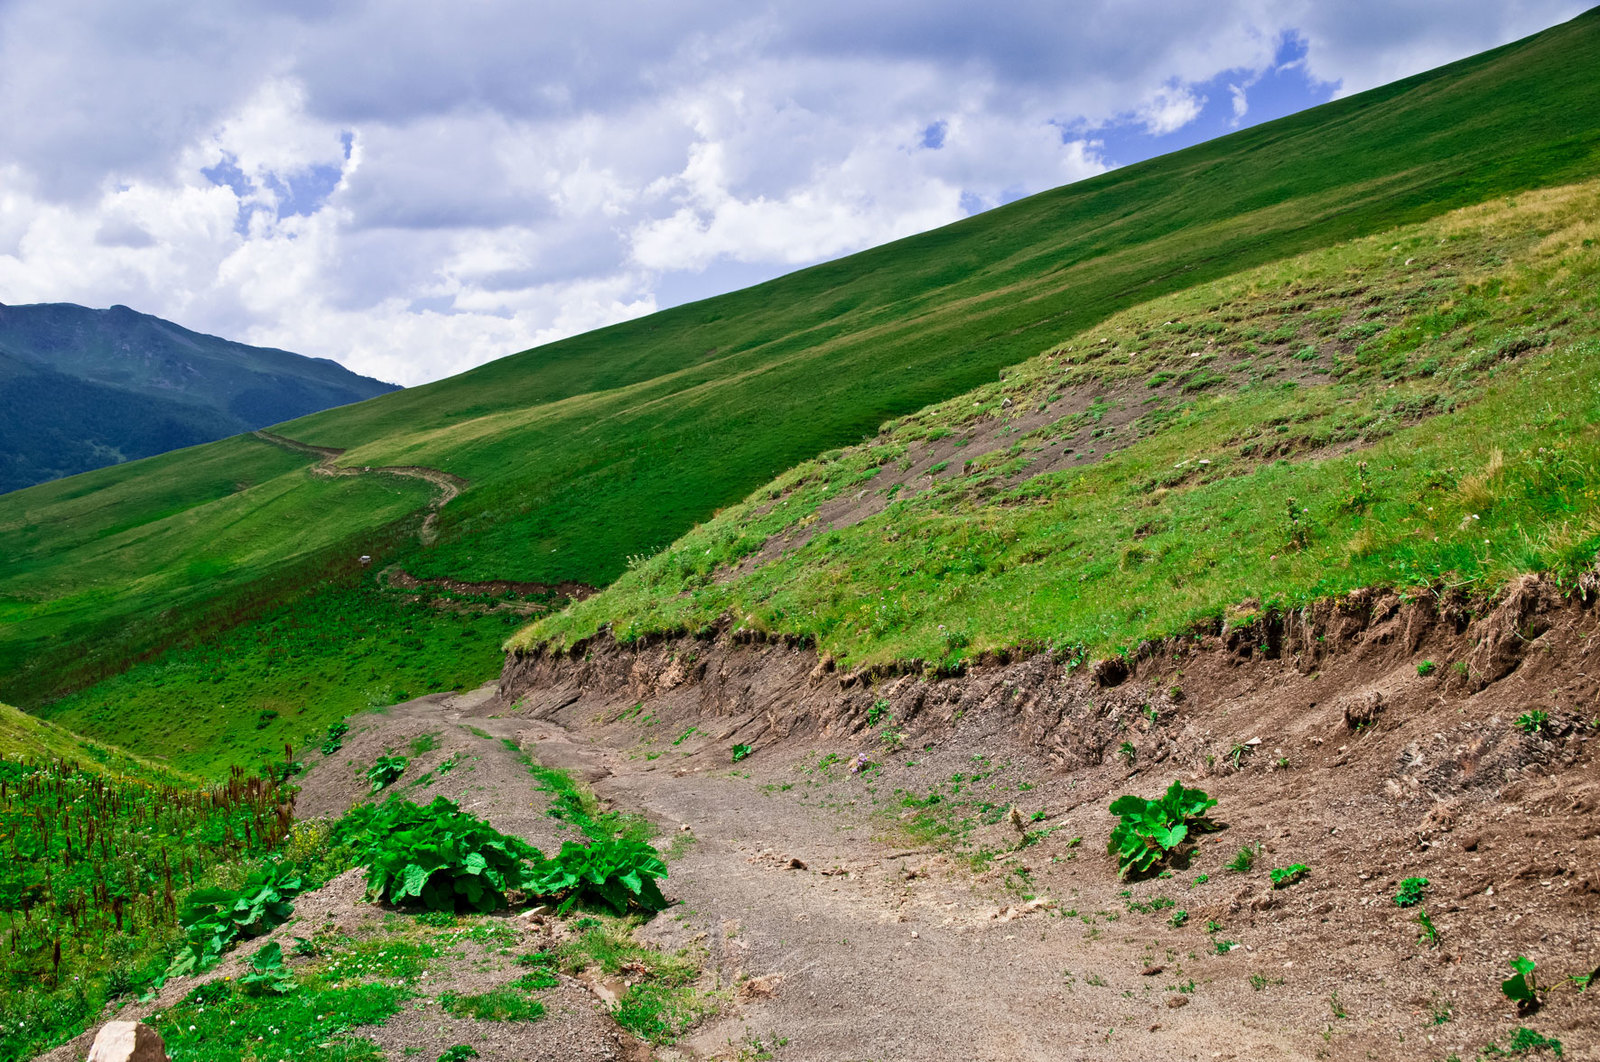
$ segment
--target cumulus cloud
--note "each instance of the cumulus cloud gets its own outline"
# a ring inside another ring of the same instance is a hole
[[[1002,12],[952,0],[888,7],[824,0],[803,7],[688,0],[678,4],[539,5],[493,0],[449,6],[418,0],[351,0],[320,6],[251,0],[220,6],[168,0],[133,6],[100,0],[8,0],[0,15],[0,301],[124,302],[207,331],[341,360],[357,370],[409,384],[439,377],[513,351],[939,225],[1245,120],[1284,77],[1278,51],[1288,34],[1304,46],[1293,66],[1306,102],[1360,89],[1512,39],[1575,14],[1583,4],[1545,0],[1441,6],[1436,0],[1183,4],[1168,0],[1010,1]]]
[[[1161,136],[1180,130],[1198,117],[1205,102],[1205,98],[1197,95],[1183,85],[1169,85],[1157,90],[1136,112],[1136,118],[1148,133],[1154,136]]]

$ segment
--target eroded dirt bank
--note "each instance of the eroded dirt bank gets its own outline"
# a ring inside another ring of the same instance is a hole
[[[787,1037],[777,1058],[1468,1058],[1524,1025],[1563,1042],[1567,1058],[1600,1058],[1600,987],[1581,994],[1568,978],[1600,967],[1600,781],[1594,757],[1600,662],[1588,652],[1600,619],[1584,600],[1530,577],[1493,602],[1364,591],[1287,618],[1254,618],[1204,634],[1142,647],[1136,661],[1075,665],[1043,655],[976,666],[961,676],[840,674],[808,649],[723,635],[624,648],[602,638],[570,655],[512,657],[490,710],[528,720],[524,748],[584,768],[599,792],[699,841],[674,861],[668,894],[682,902],[651,929],[667,944],[703,934],[724,983],[764,976],[777,988],[745,995],[679,1049],[732,1056],[739,1044]],[[1113,794],[1157,795],[1174,777],[1207,789],[1226,828],[1206,836],[1170,877],[1123,884],[1105,850]],[[1534,957],[1549,997],[1539,1013],[1519,1016],[1498,990],[1515,955]],[[1393,903],[1400,880],[1428,877],[1425,905],[1439,936],[1430,947],[1411,909]],[[1299,863],[1311,869],[1301,882],[1274,890],[1267,870]],[[1244,846],[1260,846],[1248,873],[1224,868]],[[1036,836],[1023,847],[1007,815],[1013,804]],[[749,758],[730,763],[733,745],[751,745]],[[850,772],[858,753],[875,766]]]

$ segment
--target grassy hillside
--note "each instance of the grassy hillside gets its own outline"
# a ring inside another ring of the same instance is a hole
[[[997,371],[1134,303],[1248,267],[1523,188],[1584,178],[1600,170],[1600,20],[1599,11],[1532,39],[1415,78],[1038,196],[960,223],[738,292],[546,346],[436,384],[295,422],[284,432],[319,444],[352,448],[348,464],[433,464],[471,479],[476,486],[443,514],[439,547],[413,562],[419,574],[607,583],[621,571],[628,555],[659,550],[691,525],[802,459],[861,438],[885,420],[994,379]]]
[[[916,661],[947,667],[983,651],[1046,646],[1104,654],[1214,618],[1288,606],[1370,584],[1494,586],[1523,570],[1576,573],[1600,552],[1600,192],[1594,181],[1491,203],[1238,274],[1124,312],[1016,368],[1001,381],[887,425],[873,441],[799,466],[624,575],[608,590],[522,632],[515,645],[569,645],[609,623],[618,637],[704,628],[728,614],[744,626],[808,636],[845,663]]]
[[[494,678],[501,666],[501,642],[525,620],[510,611],[488,612],[451,596],[425,597],[383,590],[369,584],[328,591],[272,610],[203,644],[170,652],[40,709],[52,722],[88,733],[114,735],[123,748],[203,777],[224,778],[232,765],[253,769],[282,758],[287,743],[300,755],[320,744],[328,726],[354,713],[442,690],[472,688]]]
[[[180,777],[169,770],[118,748],[95,742],[5,704],[0,704],[0,759],[19,760],[73,760],[92,773],[135,776],[148,781],[158,780],[173,781]]]
[[[359,554],[384,555],[416,527],[413,515],[433,494],[427,483],[390,476],[315,477],[308,470],[313,459],[246,435],[48,484],[0,497],[0,684],[10,698],[21,702],[120,670],[128,658],[164,646],[175,629],[203,635],[314,579],[351,577]]]
[[[609,583],[633,555],[651,553],[800,460],[874,432],[879,424],[994,379],[996,372],[1135,304],[1267,262],[1506,193],[1586,177],[1600,168],[1600,13],[1591,13],[1541,35],[1415,78],[1011,205],[970,220],[735,293],[526,352],[445,381],[292,422],[283,433],[319,445],[350,448],[345,465],[426,464],[464,476],[472,486],[442,511],[437,545],[402,557],[413,575]],[[367,479],[317,480],[299,470],[238,476],[254,485],[235,496],[225,489],[231,466],[285,461],[235,440],[0,497],[0,693],[29,705],[89,674],[76,666],[84,645],[108,672],[121,659],[242,613],[236,604],[305,586],[310,565],[336,572],[341,554],[369,552],[428,497],[419,487]],[[87,542],[77,525],[85,511],[99,513],[100,538]],[[72,528],[64,540],[44,536],[42,528]]]

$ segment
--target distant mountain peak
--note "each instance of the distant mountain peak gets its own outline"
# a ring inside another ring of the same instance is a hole
[[[0,350],[6,357],[5,373],[0,374],[0,492],[106,465],[217,439],[397,390],[398,386],[353,373],[331,359],[307,357],[278,349],[252,346],[197,332],[119,303],[103,310],[66,303],[0,305]]]

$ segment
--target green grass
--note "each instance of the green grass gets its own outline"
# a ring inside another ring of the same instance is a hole
[[[428,484],[392,477],[318,478],[307,473],[308,459],[245,435],[0,496],[0,684],[11,698],[29,708],[53,694],[120,671],[129,659],[165,648],[183,635],[202,636],[235,624],[270,603],[325,581],[354,578],[360,553],[381,556],[393,550],[412,514],[432,496]]]
[[[354,1032],[362,1026],[380,1025],[419,994],[415,982],[429,960],[441,954],[435,942],[394,933],[347,945],[321,961],[293,969],[298,989],[282,996],[250,996],[229,981],[215,981],[195,989],[178,1004],[148,1019],[163,1036],[171,1062],[267,1062],[284,1058],[303,1062],[378,1062],[383,1056],[377,1045]]]
[[[1012,204],[959,223],[731,294],[561,341],[437,383],[296,421],[281,430],[306,442],[349,448],[346,465],[429,464],[468,478],[473,486],[443,510],[435,548],[408,547],[403,561],[414,574],[606,584],[623,572],[628,556],[653,553],[795,463],[876,432],[881,423],[966,391],[1064,337],[1084,336],[1122,309],[1257,265],[1499,196],[1592,175],[1600,142],[1600,12],[1443,69]],[[29,707],[187,634],[202,636],[343,567],[353,553],[392,553],[429,495],[423,484],[375,478],[312,479],[302,459],[249,440],[231,440],[0,496],[0,694]],[[1216,367],[1184,367],[1180,387],[1201,395],[1222,375]]]
[[[499,644],[520,620],[513,614],[439,608],[403,595],[364,586],[334,590],[280,607],[201,646],[177,650],[42,708],[42,715],[61,726],[101,739],[115,738],[126,750],[208,778],[224,776],[232,765],[254,768],[263,762],[281,760],[286,742],[307,765],[319,760],[328,725],[360,711],[393,703],[402,696],[473,687],[494,677],[500,666]],[[276,713],[264,726],[256,726],[266,712]]]
[[[743,626],[807,637],[845,664],[911,662],[950,667],[984,652],[1033,647],[1106,654],[1226,616],[1236,621],[1363,586],[1448,584],[1491,590],[1521,571],[1572,572],[1591,563],[1600,544],[1600,233],[1600,184],[1588,183],[1497,202],[1236,275],[1140,306],[1012,370],[1004,380],[890,424],[872,442],[803,464],[633,568],[606,591],[529,627],[511,644],[570,646],[606,625],[624,642],[650,632],[708,630],[727,614]],[[939,432],[997,440],[961,477],[911,479],[880,514],[841,530],[819,530],[801,546],[729,579],[725,574],[776,536],[809,535],[832,501],[879,489],[935,454],[928,437]],[[1197,392],[1143,387],[1152,370],[1190,373],[1198,362],[1225,380]],[[1309,376],[1282,355],[1324,330],[1328,367]],[[1070,447],[1097,457],[1033,476],[1029,462],[1056,459]]]
[[[656,833],[655,827],[642,815],[615,810],[604,811],[592,790],[578,782],[568,770],[539,764],[527,759],[529,770],[538,782],[540,791],[552,794],[546,812],[551,817],[576,826],[587,837],[594,841],[614,840],[647,841]]]
[[[562,968],[571,974],[591,969],[612,977],[627,975],[633,983],[624,993],[612,1015],[620,1026],[652,1044],[670,1044],[689,1027],[717,1010],[719,999],[694,987],[699,975],[699,961],[688,949],[669,954],[633,940],[632,931],[640,923],[636,915],[624,918],[599,917],[579,935],[564,942],[558,951]]]
[[[446,992],[439,997],[440,1007],[453,1016],[488,1021],[534,1021],[543,1017],[545,1009],[541,1002],[530,998],[523,992],[512,986],[504,986],[481,993],[469,994]]]
[[[29,759],[70,759],[87,771],[116,776],[131,776],[153,782],[171,782],[180,780],[181,776],[150,760],[132,755],[119,748],[93,741],[5,704],[0,704],[0,756],[14,760]]]

